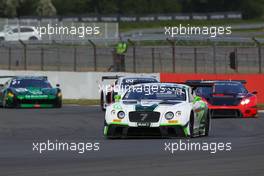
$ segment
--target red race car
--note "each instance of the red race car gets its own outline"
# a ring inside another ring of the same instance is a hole
[[[201,97],[206,101],[211,112],[212,117],[245,117],[243,118],[251,117],[255,117],[257,114],[257,98],[256,96],[257,92],[255,91],[251,93],[245,88],[246,81],[242,80],[224,81],[213,80],[207,81],[190,80],[185,83],[193,87],[196,94]]]

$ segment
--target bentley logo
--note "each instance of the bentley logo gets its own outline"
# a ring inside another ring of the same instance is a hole
[[[141,121],[145,121],[148,115],[147,113],[142,113],[140,114],[141,118]]]

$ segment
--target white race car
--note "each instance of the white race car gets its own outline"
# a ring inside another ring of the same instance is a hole
[[[104,80],[115,80],[114,85],[113,83],[105,86],[104,89],[101,89],[100,98],[101,109],[104,111],[108,105],[109,105],[115,102],[114,96],[123,94],[131,85],[134,85],[142,83],[152,83],[159,82],[157,78],[150,76],[145,76],[141,75],[143,76],[103,76],[102,78],[102,82],[104,82]]]
[[[193,95],[192,88],[186,85],[170,83],[150,83],[146,84],[140,84],[133,86],[122,95],[121,96],[119,101],[109,105],[106,109],[104,125],[104,135],[108,138],[136,137],[143,136],[148,137],[152,136],[169,137],[187,137],[208,136],[210,128],[210,114],[207,105],[200,97]]]

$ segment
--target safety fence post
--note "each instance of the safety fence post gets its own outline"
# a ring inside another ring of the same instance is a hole
[[[92,45],[93,49],[93,53],[94,59],[93,57],[94,65],[94,71],[97,71],[97,49],[96,45],[93,41],[89,40],[87,41]]]
[[[133,41],[129,39],[127,40],[129,44],[130,43],[133,47],[132,46],[133,52],[133,57],[132,55],[133,59],[133,72],[136,72],[136,45],[134,41],[133,43]]]
[[[44,69],[44,50],[41,46],[40,54],[41,58],[41,71],[45,70]]]
[[[26,43],[25,43],[21,40],[18,41],[22,44],[24,52],[23,50],[23,56],[24,58],[23,57],[24,61],[24,70],[27,70],[27,47]]]
[[[258,73],[261,74],[262,72],[262,54],[261,50],[262,46],[261,48],[261,43],[256,39],[254,37],[251,39],[255,42],[258,49],[258,64],[259,68],[258,69]]]
[[[175,40],[171,40],[167,38],[166,40],[171,44],[172,50],[172,70],[173,72],[177,71],[175,70],[176,64],[176,58],[175,47],[176,41]]]
[[[11,65],[12,53],[12,49],[10,46],[8,49],[8,70],[11,70]]]
[[[152,56],[152,71],[154,74],[155,68],[155,48],[151,48]]]

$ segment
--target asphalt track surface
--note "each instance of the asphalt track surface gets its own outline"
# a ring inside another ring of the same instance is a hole
[[[102,127],[104,114],[100,111],[99,107],[93,106],[65,106],[61,109],[0,109],[0,176],[11,176],[15,175],[24,176],[52,175],[67,176],[79,176],[124,175],[128,176],[141,175],[158,175],[193,175],[197,176],[201,175],[224,176],[232,175],[247,176],[253,175],[260,176],[264,175],[264,169],[263,165],[264,161],[264,114],[260,113],[258,118],[254,119],[239,119],[225,118],[212,120],[212,129],[210,137],[206,137],[191,139],[131,139],[109,140],[105,139],[102,134]],[[33,150],[33,142],[44,142],[48,140],[53,140],[77,142],[96,142],[100,143],[100,151],[87,151],[83,154],[79,154],[75,151],[46,151],[41,154]],[[209,151],[175,151],[173,154],[167,150],[165,152],[165,143],[179,143],[181,140],[186,143],[191,142],[201,143],[206,142],[211,143],[222,142],[226,143],[230,142],[232,147],[231,151],[218,151],[213,154]]]

